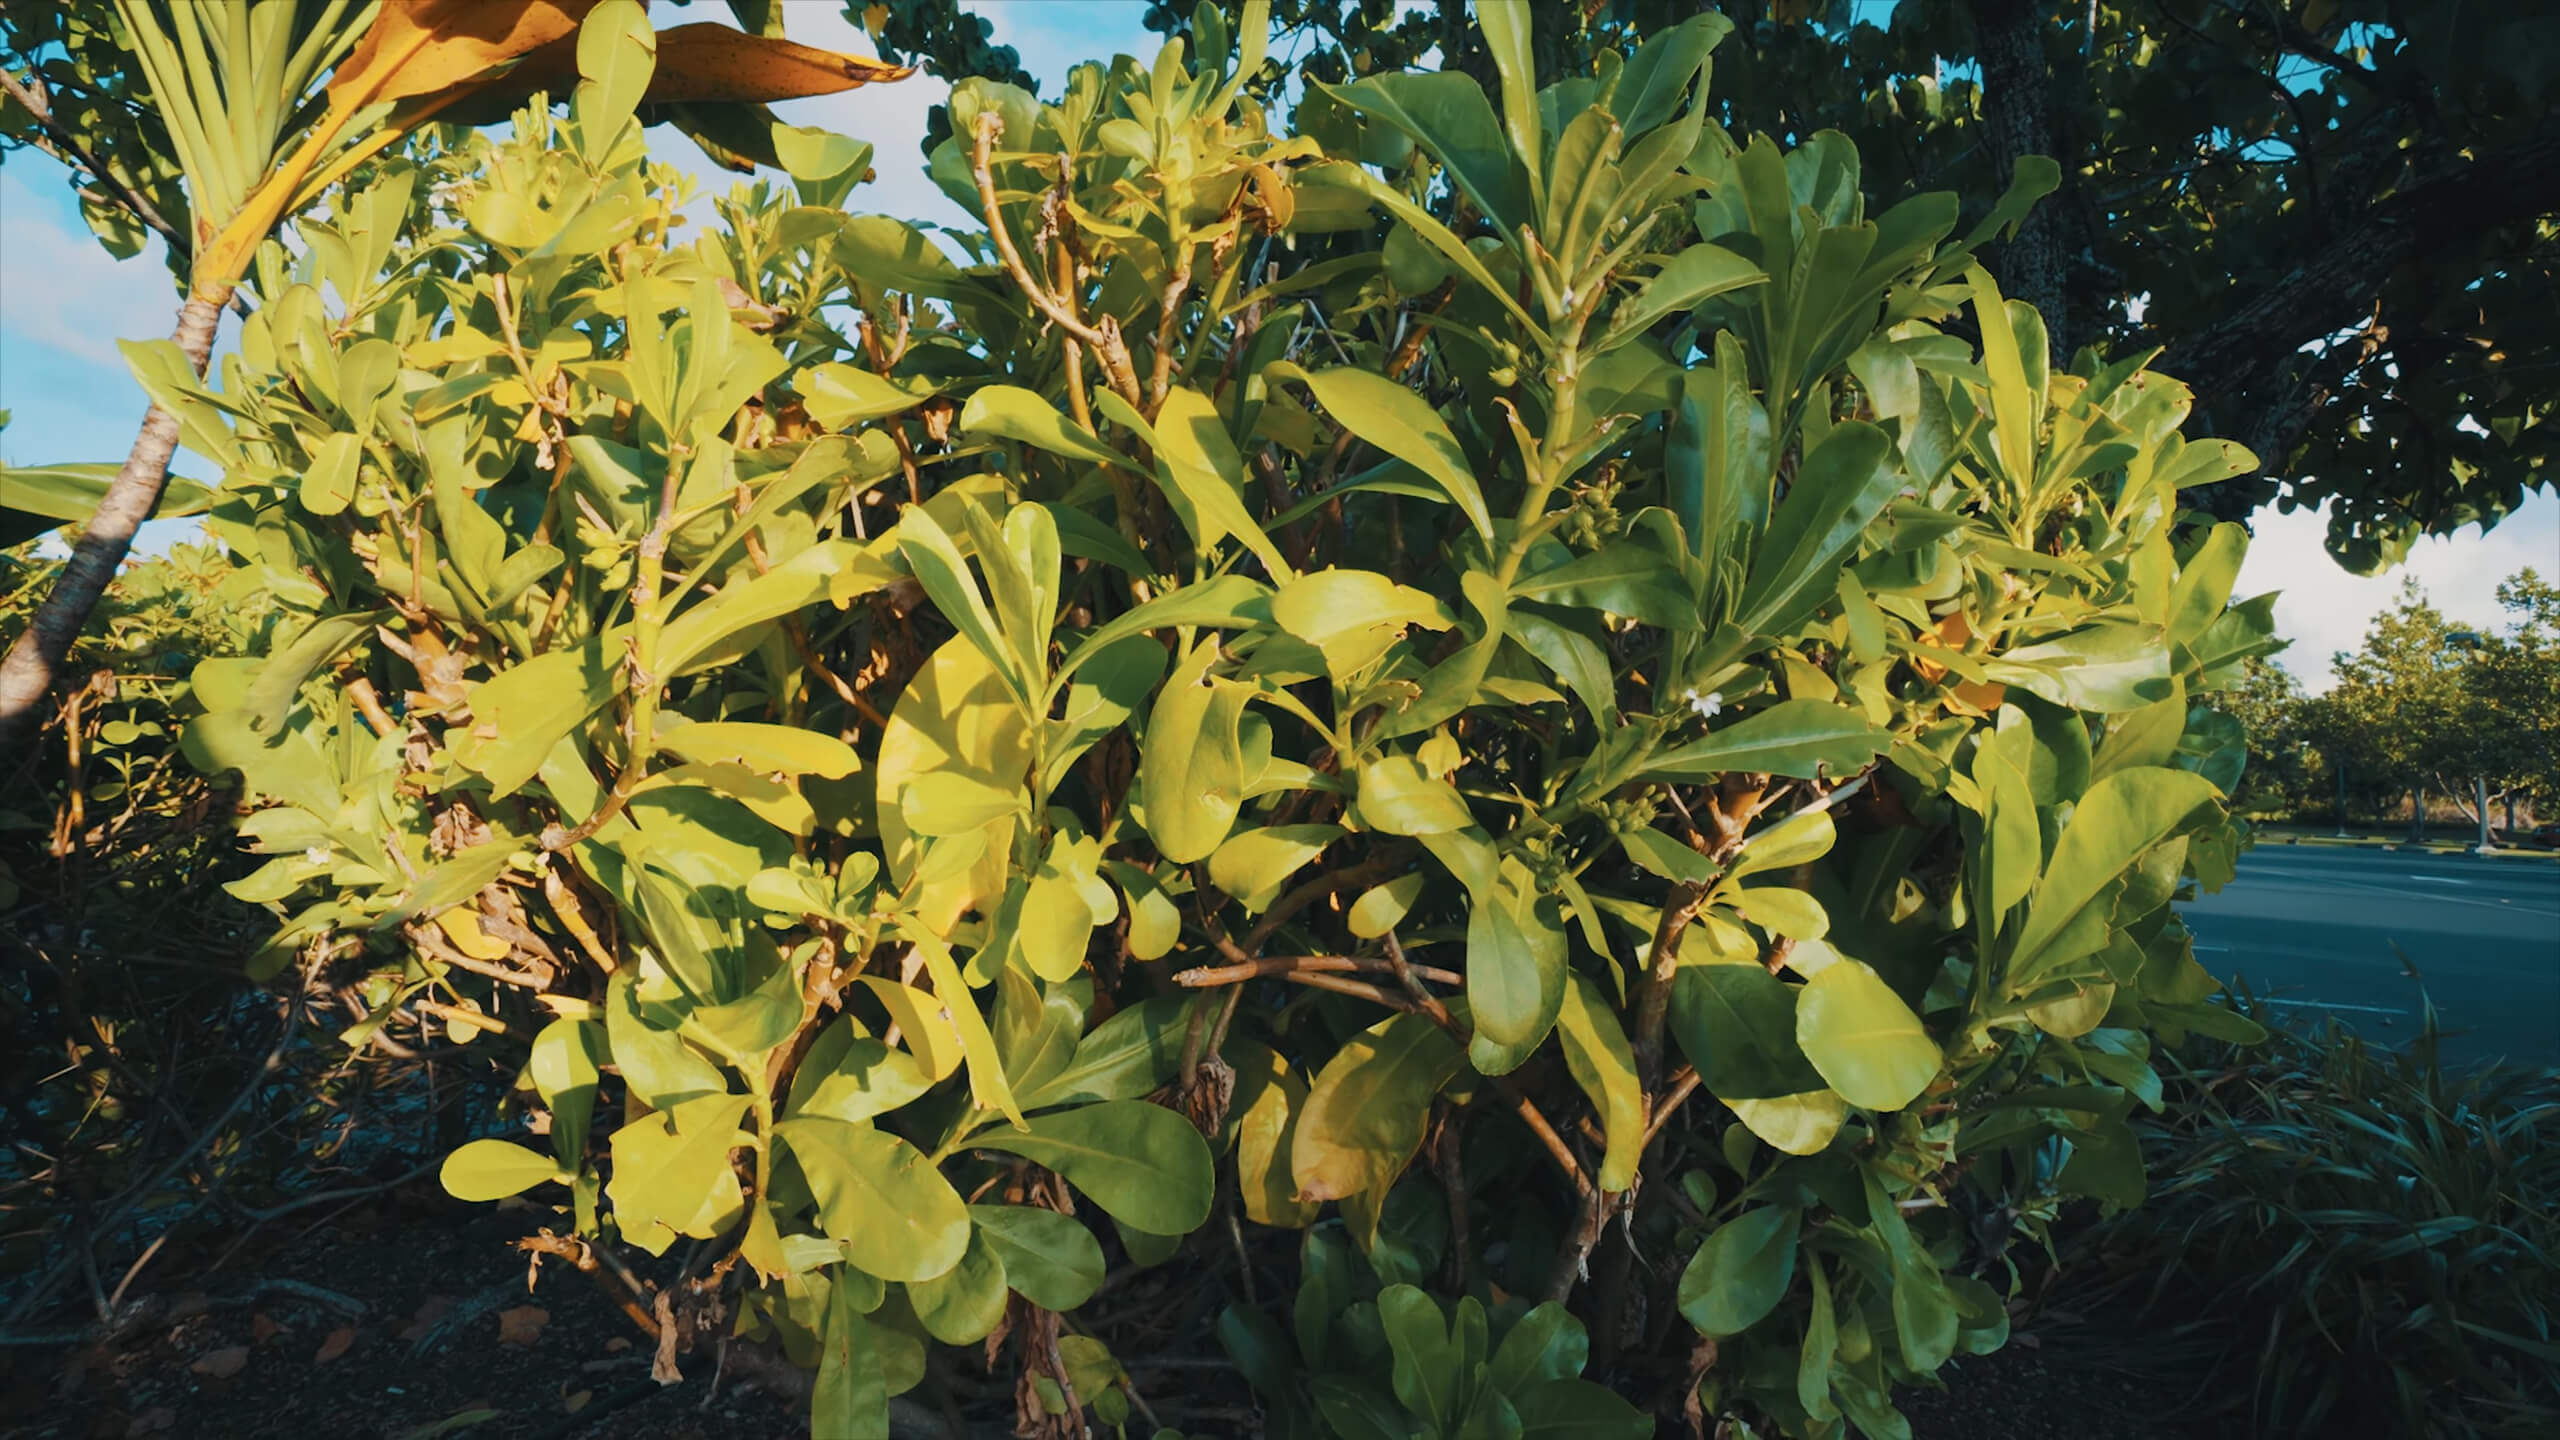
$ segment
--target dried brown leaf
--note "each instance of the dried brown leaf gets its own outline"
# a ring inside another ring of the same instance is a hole
[[[498,1312],[500,1343],[520,1347],[529,1347],[537,1343],[550,1317],[548,1310],[535,1306],[520,1306]]]

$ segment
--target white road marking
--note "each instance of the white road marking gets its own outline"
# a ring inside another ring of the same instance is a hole
[[[2264,1005],[2315,1008],[2326,1010],[2406,1016],[2410,1010],[2310,1000],[2264,999],[2257,1002]]]
[[[2199,943],[2192,946],[2195,951],[2209,953],[2227,953],[2230,947],[2207,945]]]
[[[2411,873],[2408,878],[2421,882],[2468,886],[2475,883],[2469,880],[2447,877],[2433,876]]]

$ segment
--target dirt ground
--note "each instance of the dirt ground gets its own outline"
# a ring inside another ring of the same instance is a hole
[[[509,1241],[532,1232],[543,1213],[412,1201],[345,1213],[318,1229],[261,1239],[211,1275],[190,1275],[156,1321],[112,1346],[0,1349],[0,1440],[425,1440],[452,1434],[487,1440],[801,1440],[808,1422],[792,1403],[716,1371],[714,1355],[689,1356],[682,1386],[653,1384],[645,1339],[589,1279],[553,1262],[533,1277]],[[1950,1368],[1945,1391],[1909,1390],[1898,1397],[1919,1440],[2173,1440],[2206,1434],[2164,1422],[2161,1385],[2089,1359],[2104,1348],[2070,1333],[2052,1348],[2032,1329],[2004,1352]],[[1165,1423],[1194,1436],[1254,1436],[1260,1429],[1218,1356],[1205,1316],[1179,1315],[1170,1299],[1149,1320],[1160,1361],[1134,1365]],[[962,1372],[938,1378],[979,1412],[1002,1404],[1001,1387],[976,1354],[941,1353]],[[1150,1351],[1114,1343],[1124,1357]]]

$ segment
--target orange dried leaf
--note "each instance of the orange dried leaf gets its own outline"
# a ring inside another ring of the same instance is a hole
[[[216,1379],[228,1379],[240,1373],[249,1359],[250,1351],[246,1346],[232,1346],[209,1351],[197,1358],[190,1367],[194,1373]]]
[[[868,57],[824,50],[790,41],[754,35],[705,21],[659,32],[656,69],[646,93],[646,103],[710,102],[764,102],[836,93],[872,83],[893,82],[912,75],[913,67],[893,65]]]
[[[326,1364],[342,1356],[353,1346],[357,1333],[353,1326],[342,1326],[330,1332],[323,1341],[315,1355],[313,1364]]]
[[[522,1306],[500,1311],[498,1315],[500,1343],[513,1346],[529,1347],[537,1343],[550,1317],[547,1310],[537,1306]]]
[[[599,0],[409,0],[382,6],[363,37],[333,73],[327,88],[333,105],[342,110],[446,90],[478,78],[565,37],[574,38],[579,22]]]

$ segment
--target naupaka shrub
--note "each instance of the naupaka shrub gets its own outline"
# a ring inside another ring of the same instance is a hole
[[[468,1144],[443,1170],[455,1195],[559,1206],[541,1249],[599,1272],[657,1334],[662,1376],[705,1334],[768,1342],[814,1371],[815,1434],[878,1434],[933,1343],[1010,1345],[1027,1432],[1126,1420],[1125,1373],[1072,1319],[1117,1255],[1152,1264],[1209,1224],[1304,1230],[1300,1287],[1282,1315],[1237,1304],[1219,1329],[1282,1434],[1647,1433],[1650,1416],[1751,1416],[1794,1435],[1902,1434],[1889,1391],[2004,1339],[2003,1254],[2075,1195],[2133,1205],[2144,1180],[2128,1114],[2159,1099],[2148,1035],[2236,1032],[2169,901],[2231,876],[2239,732],[2208,697],[2271,643],[2265,604],[2229,606],[2243,532],[2181,524],[2178,491],[2248,467],[2236,446],[2180,436],[2188,392],[2133,360],[2053,366],[2037,314],[2001,296],[1974,256],[2050,182],[2035,166],[1962,236],[1955,196],[1918,195],[1871,214],[1846,142],[1728,136],[1705,110],[1712,13],[1539,90],[1516,7],[1485,6],[1500,100],[1446,73],[1309,86],[1284,127],[1240,87],[1263,63],[1260,6],[1231,38],[1204,8],[1199,49],[1078,67],[1055,102],[965,81],[929,173],[985,230],[947,235],[844,208],[871,157],[852,141],[726,200],[693,240],[678,184],[593,82],[499,135],[450,135],[371,168],[259,270],[260,304],[215,388],[144,368],[225,478],[211,526],[300,618],[272,657],[202,666],[190,754],[245,776],[264,867],[237,888],[282,917],[259,965],[358,972],[370,1005],[346,1041],[417,1026],[520,1065],[528,1135]]]

